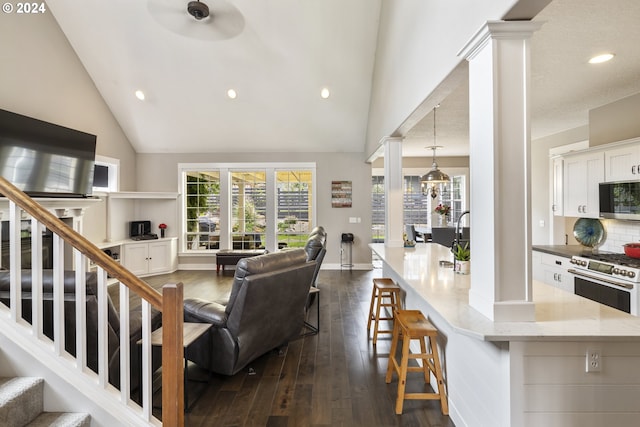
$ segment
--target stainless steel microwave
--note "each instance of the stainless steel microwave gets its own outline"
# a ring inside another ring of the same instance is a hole
[[[599,207],[600,217],[630,220],[640,220],[640,181],[628,181],[624,182],[599,183]]]

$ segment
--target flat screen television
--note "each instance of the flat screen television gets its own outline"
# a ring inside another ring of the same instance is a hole
[[[68,128],[0,109],[0,174],[23,191],[33,197],[91,197],[93,184],[96,143],[96,136],[91,134]]]

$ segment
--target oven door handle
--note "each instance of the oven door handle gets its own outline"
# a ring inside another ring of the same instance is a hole
[[[594,280],[602,282],[627,289],[633,289],[635,285],[622,283],[610,280],[603,278],[593,276],[574,269],[569,269],[568,272],[575,275],[580,276]]]

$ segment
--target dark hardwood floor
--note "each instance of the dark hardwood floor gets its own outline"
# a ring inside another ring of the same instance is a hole
[[[284,347],[264,355],[232,377],[214,375],[210,384],[192,382],[188,385],[191,395],[204,392],[185,418],[187,426],[270,426],[454,426],[449,417],[441,415],[439,401],[405,400],[403,415],[396,415],[394,410],[397,387],[397,377],[389,384],[384,383],[391,338],[383,334],[375,349],[367,335],[366,326],[373,277],[380,277],[380,269],[371,271],[321,271],[319,277],[320,299],[320,333],[295,340]],[[165,283],[183,282],[185,298],[194,297],[213,299],[225,296],[229,291],[233,276],[233,271],[218,275],[213,271],[181,271],[176,273],[144,279],[150,284],[158,287]],[[415,373],[407,382],[407,391],[431,391],[431,387],[424,384],[421,374]],[[205,372],[191,365],[189,376],[205,378]],[[310,308],[308,322],[316,324],[316,302]]]

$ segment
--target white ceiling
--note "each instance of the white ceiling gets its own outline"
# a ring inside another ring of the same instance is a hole
[[[293,151],[307,152],[362,151],[365,139],[381,0],[330,0],[316,1],[284,0],[205,0],[214,17],[197,22],[186,13],[187,0],[85,0],[80,8],[76,0],[47,0],[50,9],[133,146],[139,153]],[[555,0],[534,19],[546,22],[532,40],[532,133],[533,139],[587,124],[588,110],[640,91],[640,53],[635,45],[640,41],[640,0]],[[463,84],[442,102],[437,114],[437,144],[445,146],[437,155],[466,155],[468,151],[468,125],[467,86]],[[408,156],[431,155],[425,148],[433,143],[433,118],[429,114],[405,135],[404,154]],[[592,67],[585,63],[590,56],[606,49],[617,54],[612,62]],[[320,98],[320,89],[328,87],[332,93],[327,100]],[[133,94],[138,89],[145,91],[146,101],[139,101]],[[239,95],[234,101],[225,95],[232,87]]]
[[[77,0],[48,0],[49,7],[98,89],[136,150],[141,153],[183,152],[324,151],[362,151],[364,145],[379,14],[379,0],[333,0],[311,1],[289,0],[207,0],[213,18],[197,21],[186,13],[188,0],[85,0],[79,5]],[[145,91],[146,101],[140,102],[133,94],[138,89]],[[320,93],[325,86],[331,90],[330,98],[322,100]],[[226,94],[231,87],[237,91],[238,97],[232,101]],[[233,38],[224,34],[236,32],[238,25],[241,31]]]

